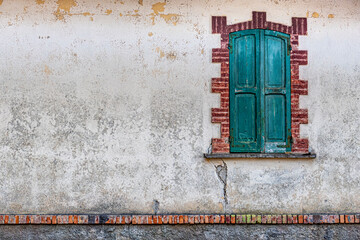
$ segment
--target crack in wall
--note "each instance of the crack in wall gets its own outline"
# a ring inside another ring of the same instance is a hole
[[[227,187],[227,166],[225,162],[223,160],[223,165],[217,165],[215,166],[216,172],[217,175],[220,180],[223,184],[223,192],[224,204],[224,208],[226,211],[226,205],[228,204]]]

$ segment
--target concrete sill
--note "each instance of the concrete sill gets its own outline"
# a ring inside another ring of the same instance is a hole
[[[210,154],[206,154],[205,152],[204,157],[207,159],[313,159],[317,158],[315,153],[226,153]]]

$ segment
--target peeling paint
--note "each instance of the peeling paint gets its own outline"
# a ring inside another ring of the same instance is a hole
[[[56,16],[58,20],[63,20],[65,15],[70,13],[71,8],[77,6],[77,4],[75,0],[59,0],[56,2],[58,5],[58,7],[56,13],[55,11],[55,16]]]
[[[176,25],[178,23],[180,15],[171,13],[169,14],[164,14],[162,13],[166,10],[165,9],[166,2],[159,2],[152,5],[152,9],[154,12],[150,14],[153,26],[154,24],[155,26],[155,17],[158,16],[165,20],[166,23],[171,23],[174,25]]]
[[[112,12],[112,10],[111,9],[107,9],[106,11],[106,15],[110,15]]]
[[[165,2],[161,3],[163,2],[159,2],[152,5],[152,10],[153,10],[155,15],[157,15],[161,12],[164,12],[165,11],[165,7],[166,3]]]

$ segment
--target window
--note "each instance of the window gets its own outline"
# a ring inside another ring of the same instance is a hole
[[[291,151],[291,85],[290,58],[291,45],[290,44],[290,35],[271,30],[255,29],[253,30],[246,30],[230,33],[229,38],[230,76],[229,89],[230,111],[230,152],[249,152],[282,153]]]

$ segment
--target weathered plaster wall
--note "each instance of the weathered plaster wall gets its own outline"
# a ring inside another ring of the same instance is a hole
[[[360,212],[360,142],[357,130],[360,126],[359,88],[360,70],[360,3],[356,1],[280,1],[189,1],[104,1],[46,0],[20,1],[0,0],[0,193],[0,207],[4,213],[152,213],[181,212],[289,212]],[[311,147],[319,156],[314,160],[249,160],[205,161],[202,154],[208,151],[211,138],[219,136],[219,128],[210,121],[211,107],[218,107],[219,96],[210,92],[211,77],[219,77],[219,65],[211,63],[211,49],[220,46],[219,36],[211,34],[211,15],[226,15],[231,23],[250,20],[252,11],[266,11],[268,20],[290,25],[291,17],[308,17],[308,36],[300,38],[300,49],[309,50],[309,65],[301,68],[300,78],[309,80],[309,95],[300,99],[300,105],[309,109],[309,124],[301,128],[302,135],[309,138]]]

